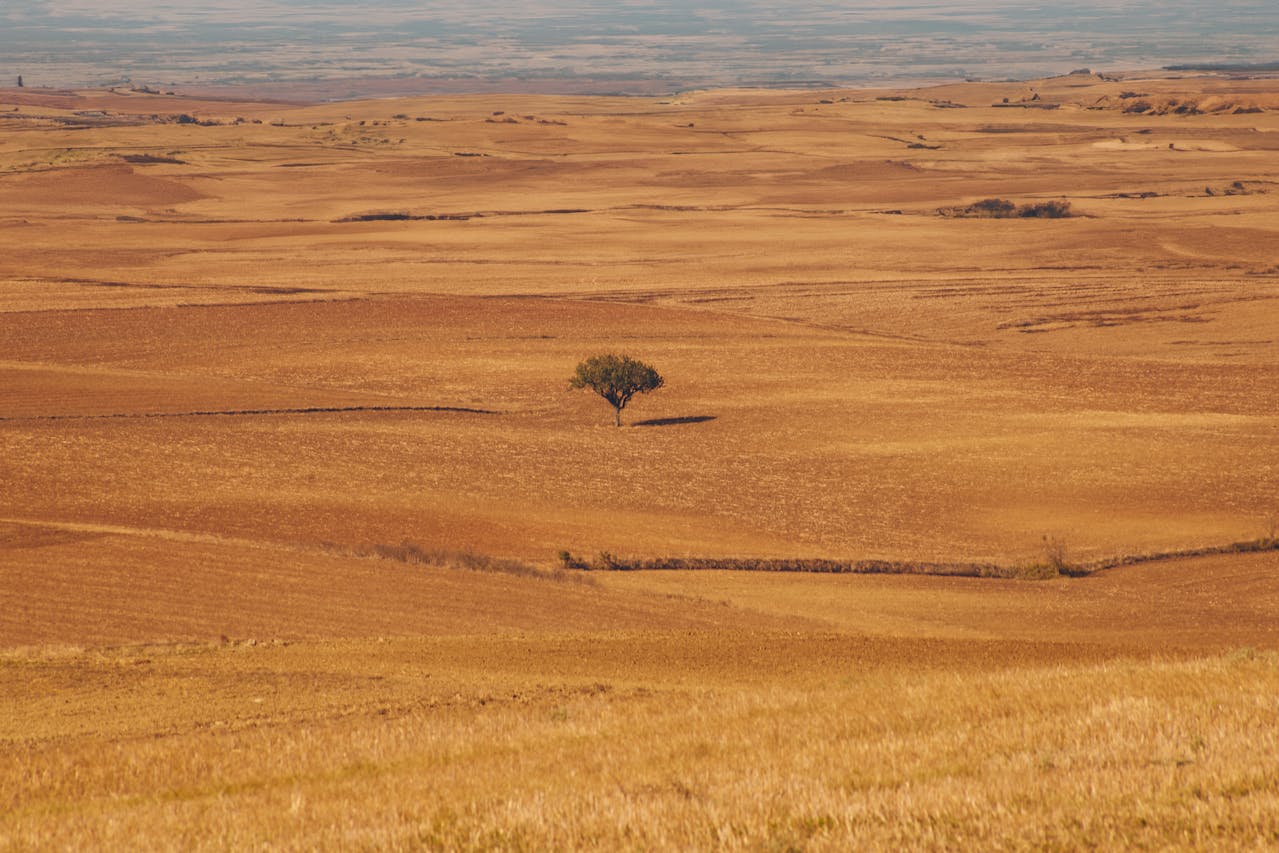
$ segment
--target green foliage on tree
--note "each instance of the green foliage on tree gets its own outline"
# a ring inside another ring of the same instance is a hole
[[[591,357],[578,364],[574,375],[570,381],[570,387],[574,389],[589,389],[609,402],[615,408],[615,426],[621,426],[621,412],[636,394],[647,393],[662,387],[666,383],[653,367],[624,355],[604,354]]]

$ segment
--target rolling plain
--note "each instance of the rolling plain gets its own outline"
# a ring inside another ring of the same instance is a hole
[[[1273,847],[1279,837],[1279,550],[1188,556],[1046,579],[716,571],[574,571],[559,559],[867,560],[994,564],[1029,577],[1051,540],[1075,567],[1117,557],[1275,540],[1279,493],[1279,80],[1132,74],[893,91],[693,91],[662,98],[473,95],[318,104],[196,98],[136,91],[0,89],[0,847],[668,848]],[[668,386],[636,401],[617,430],[605,402],[567,387],[577,361],[612,350],[654,363]],[[1070,203],[1069,218],[983,218],[955,214],[983,198]]]

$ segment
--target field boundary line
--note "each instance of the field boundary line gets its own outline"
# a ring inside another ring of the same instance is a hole
[[[568,556],[567,567],[585,570],[621,571],[734,571],[825,574],[884,574],[1001,579],[1039,580],[1060,577],[1084,577],[1106,570],[1133,565],[1249,553],[1279,552],[1279,537],[1264,537],[1256,539],[1198,548],[1115,556],[1084,563],[1055,566],[1042,563],[1011,565],[988,562],[938,562],[907,560],[853,560],[810,558],[718,558],[692,557],[625,558],[607,554],[593,564]]]
[[[267,415],[365,413],[424,412],[496,415],[502,413],[496,410],[469,407],[447,406],[406,406],[373,405],[367,406],[304,407],[286,408],[206,410],[175,412],[124,412],[120,413],[7,416],[0,417],[0,422],[26,422],[76,420],[142,419],[154,418],[256,416]]]

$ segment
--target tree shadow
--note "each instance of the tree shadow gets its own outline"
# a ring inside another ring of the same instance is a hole
[[[647,427],[702,423],[715,420],[718,416],[702,415],[695,416],[659,418],[640,421],[635,422],[633,425]]]

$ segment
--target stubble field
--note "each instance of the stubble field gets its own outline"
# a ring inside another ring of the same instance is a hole
[[[1279,560],[1274,551],[1159,562],[1046,581],[792,574],[556,571],[557,556],[863,559],[1035,563],[1045,536],[1065,542],[1072,562],[1270,537],[1279,503],[1279,228],[1275,81],[1075,77],[897,92],[695,92],[662,100],[481,96],[315,105],[188,100],[135,93],[0,90],[0,713],[0,844],[16,846],[672,847],[1265,846],[1277,843]],[[619,430],[602,400],[566,388],[575,363],[598,351],[623,351],[657,365],[669,387],[635,402]],[[994,196],[1024,204],[1066,198],[1076,216],[1055,220],[954,218],[937,212]]]

